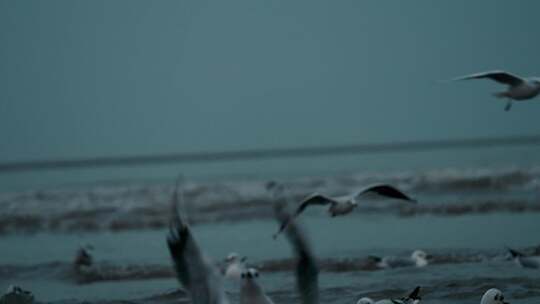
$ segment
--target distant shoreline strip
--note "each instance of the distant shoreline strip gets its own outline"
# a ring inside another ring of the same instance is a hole
[[[195,163],[241,161],[288,158],[301,158],[343,155],[384,153],[421,152],[425,151],[451,149],[465,149],[508,146],[529,146],[540,145],[540,135],[526,136],[492,137],[458,139],[440,140],[405,141],[401,142],[357,144],[343,145],[260,149],[250,149],[229,151],[207,152],[174,153],[162,154],[84,158],[76,159],[55,159],[0,163],[0,173],[46,170],[109,167],[122,167],[165,164],[172,163]]]

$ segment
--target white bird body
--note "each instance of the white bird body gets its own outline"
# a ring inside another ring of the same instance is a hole
[[[518,85],[512,86],[505,92],[500,93],[502,96],[510,98],[514,100],[518,100],[518,101],[531,99],[537,96],[540,92],[540,83],[536,80],[525,80],[524,82]]]
[[[419,295],[420,289],[419,285],[407,296],[400,299],[384,299],[376,301],[368,297],[363,297],[358,300],[356,304],[417,304],[420,302],[421,298]]]
[[[522,267],[527,268],[540,268],[540,256],[531,256],[527,257],[518,257],[515,259],[516,263]]]
[[[507,72],[499,70],[491,71],[468,75],[456,78],[453,80],[459,80],[480,79],[487,78],[509,86],[507,91],[496,93],[495,96],[502,98],[508,98],[509,100],[505,108],[506,111],[510,110],[513,101],[520,101],[532,99],[540,94],[540,78],[533,77],[529,78],[523,78]]]
[[[230,279],[236,280],[240,280],[241,278],[242,273],[246,271],[246,267],[245,263],[246,257],[240,258],[238,254],[236,253],[230,253],[225,260],[226,264],[225,268],[224,273],[225,278]]]
[[[273,302],[265,293],[262,287],[258,283],[256,279],[258,276],[257,270],[250,268],[242,274],[242,281],[240,293],[240,304],[273,304]]]
[[[512,249],[508,247],[508,250],[516,264],[524,268],[536,268],[534,269],[540,268],[540,256],[527,256],[520,252]]]
[[[337,216],[345,215],[353,211],[357,206],[358,205],[354,198],[348,197],[339,197],[334,199],[335,202],[331,204],[328,210],[329,213],[332,217]]]
[[[243,263],[238,262],[234,262],[236,263],[229,264],[226,269],[225,273],[225,277],[228,279],[240,280],[241,278],[241,274],[245,271],[245,267]]]
[[[503,293],[499,290],[495,288],[491,288],[485,292],[481,299],[481,303],[479,304],[508,304],[508,303],[504,301],[504,297]]]
[[[424,251],[420,250],[415,250],[410,257],[396,257],[390,256],[382,258],[377,264],[378,267],[383,268],[387,268],[410,267],[424,267],[428,265],[427,255]]]

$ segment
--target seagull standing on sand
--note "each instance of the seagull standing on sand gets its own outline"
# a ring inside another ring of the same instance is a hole
[[[421,298],[419,295],[420,290],[420,286],[418,286],[408,295],[407,296],[400,299],[385,299],[377,301],[375,301],[368,297],[364,297],[360,298],[357,302],[357,304],[417,304],[420,302]]]
[[[520,266],[526,268],[536,268],[534,269],[540,268],[540,256],[526,256],[522,253],[518,251],[508,248],[508,250],[515,262]]]
[[[391,185],[382,184],[368,187],[354,194],[337,197],[331,197],[316,193],[311,195],[304,199],[294,213],[293,217],[297,217],[308,207],[314,205],[330,205],[328,212],[332,217],[345,215],[353,211],[358,206],[358,202],[365,194],[373,193],[385,197],[408,201],[412,203],[416,203],[416,201]],[[285,229],[289,222],[283,222],[277,233],[274,234],[274,239]]]
[[[492,288],[485,292],[481,299],[481,303],[479,304],[508,304],[510,303],[504,301],[504,297],[503,293],[499,290],[495,288]]]
[[[383,268],[387,268],[410,267],[423,267],[428,265],[428,255],[424,251],[420,250],[415,250],[410,257],[394,257],[390,256],[381,258],[376,256],[370,256],[370,258],[376,261],[378,267]]]
[[[507,98],[508,101],[505,107],[505,111],[509,111],[511,109],[513,100],[519,101],[531,99],[537,96],[540,92],[540,78],[523,78],[504,71],[496,70],[498,71],[491,71],[468,75],[456,78],[453,80],[458,80],[481,79],[486,78],[491,79],[499,83],[505,84],[509,86],[507,91],[496,93],[495,96],[501,98]]]

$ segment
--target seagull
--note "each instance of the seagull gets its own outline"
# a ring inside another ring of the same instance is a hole
[[[93,250],[93,246],[89,245],[81,245],[79,249],[77,251],[73,264],[75,270],[79,270],[84,267],[91,267],[93,264],[93,258],[91,254],[89,252]]]
[[[417,304],[420,302],[421,298],[419,295],[420,290],[420,286],[418,286],[408,295],[400,299],[385,299],[377,301],[372,300],[371,298],[367,297],[360,298],[357,302],[357,304]]]
[[[319,268],[315,257],[312,252],[311,247],[301,226],[297,224],[293,216],[288,214],[284,209],[284,204],[275,204],[275,216],[282,227],[284,223],[288,223],[284,227],[287,238],[293,249],[296,259],[296,263],[295,272],[297,289],[300,295],[301,304],[319,304],[319,289],[318,278]]]
[[[229,302],[225,294],[219,273],[215,266],[204,256],[192,234],[191,230],[187,222],[178,211],[178,204],[182,199],[178,192],[178,184],[172,198],[172,215],[170,223],[170,230],[167,239],[168,246],[173,262],[178,279],[184,287],[188,290],[193,304],[228,304]]]
[[[18,286],[10,285],[12,286],[9,286],[6,293],[0,297],[0,303],[5,304],[30,304],[34,303],[34,295],[29,291],[24,290]]]
[[[414,250],[411,256],[407,258],[403,257],[395,257],[391,256],[382,258],[375,256],[370,256],[371,259],[377,262],[377,266],[381,268],[387,268],[410,267],[423,267],[428,265],[428,261],[429,257],[423,250]]]
[[[504,301],[504,297],[503,293],[499,290],[495,288],[491,288],[485,292],[481,299],[481,303],[479,304],[508,304],[510,303]]]
[[[509,111],[511,109],[513,100],[519,101],[531,99],[537,96],[540,92],[540,78],[523,78],[507,72],[499,70],[491,71],[468,75],[452,79],[455,80],[460,80],[479,79],[488,78],[500,83],[508,85],[509,87],[507,91],[496,93],[495,96],[501,98],[507,98],[508,101],[505,107],[505,111]]]
[[[246,267],[245,262],[247,259],[247,257],[244,257],[240,258],[238,254],[234,252],[233,252],[229,254],[225,260],[225,268],[223,272],[224,276],[229,279],[240,280],[243,272],[246,271]]]
[[[517,264],[522,267],[527,268],[540,268],[540,256],[526,256],[522,253],[518,251],[514,250],[510,248],[507,248],[512,257]]]
[[[330,205],[328,211],[331,216],[332,217],[345,215],[353,211],[358,205],[358,200],[366,194],[373,193],[386,197],[408,201],[415,204],[417,201],[411,198],[393,186],[385,184],[380,184],[378,185],[370,186],[354,194],[337,197],[331,197],[316,193],[313,194],[304,199],[294,213],[293,217],[297,217],[308,207],[312,205]],[[283,222],[277,233],[273,235],[274,240],[285,229],[288,224],[287,222]]]
[[[250,268],[241,274],[242,283],[240,293],[240,304],[275,304],[265,293],[262,287],[258,284],[257,279],[260,276],[257,270],[253,268]]]

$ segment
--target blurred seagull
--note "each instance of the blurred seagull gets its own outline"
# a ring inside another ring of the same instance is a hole
[[[331,197],[316,193],[312,194],[302,201],[300,205],[296,210],[292,218],[297,217],[308,207],[312,205],[330,205],[328,212],[332,217],[345,215],[353,211],[358,205],[358,201],[363,196],[367,194],[374,193],[379,195],[385,197],[408,201],[415,204],[417,201],[411,198],[393,186],[384,184],[381,184],[368,187],[354,194],[337,197]],[[273,234],[274,240],[285,229],[289,222],[283,222],[277,233]]]
[[[371,298],[367,297],[360,298],[357,302],[357,304],[417,304],[420,302],[421,298],[419,295],[420,290],[420,286],[418,286],[408,295],[400,299],[385,299],[377,301],[372,300]]]
[[[491,79],[499,83],[505,84],[509,86],[507,91],[496,93],[495,96],[501,98],[508,98],[508,101],[505,107],[505,111],[509,111],[511,109],[513,100],[519,101],[531,99],[537,96],[540,92],[540,78],[523,78],[501,70],[494,71],[491,71],[468,75],[456,78],[452,80],[458,80],[481,79],[486,78]]]
[[[240,304],[272,304],[274,303],[265,293],[262,287],[258,284],[257,279],[259,275],[257,270],[253,268],[250,268],[241,274],[242,281],[240,295]]]
[[[383,268],[387,268],[410,267],[423,267],[428,265],[428,261],[429,257],[424,251],[420,250],[414,250],[410,257],[396,257],[390,256],[381,258],[376,256],[370,256],[370,258],[377,262],[377,266]]]
[[[246,271],[246,267],[245,262],[247,259],[247,257],[244,257],[240,258],[238,254],[234,252],[229,254],[225,260],[225,264],[224,275],[226,278],[231,279],[240,280],[241,278],[242,273]]]
[[[526,268],[540,268],[540,256],[526,256],[522,253],[518,251],[514,250],[510,248],[507,248],[513,259],[519,266]]]
[[[300,295],[301,304],[319,304],[319,290],[318,277],[319,269],[315,257],[312,252],[311,247],[301,226],[297,224],[293,216],[286,212],[283,204],[275,204],[275,216],[282,227],[285,222],[285,231],[287,238],[293,249],[296,259],[296,267],[295,272],[297,289]]]
[[[172,213],[170,225],[170,230],[167,239],[169,249],[178,279],[188,291],[193,304],[229,304],[228,299],[226,298],[219,273],[213,264],[208,261],[203,255],[197,243],[192,235],[191,230],[187,222],[178,211],[178,204],[182,202],[181,195],[178,194],[178,183],[177,188],[174,193],[172,203]]]
[[[479,304],[508,304],[510,303],[504,301],[504,297],[503,293],[499,290],[495,288],[494,288],[487,290],[484,294],[481,299],[481,303]]]

